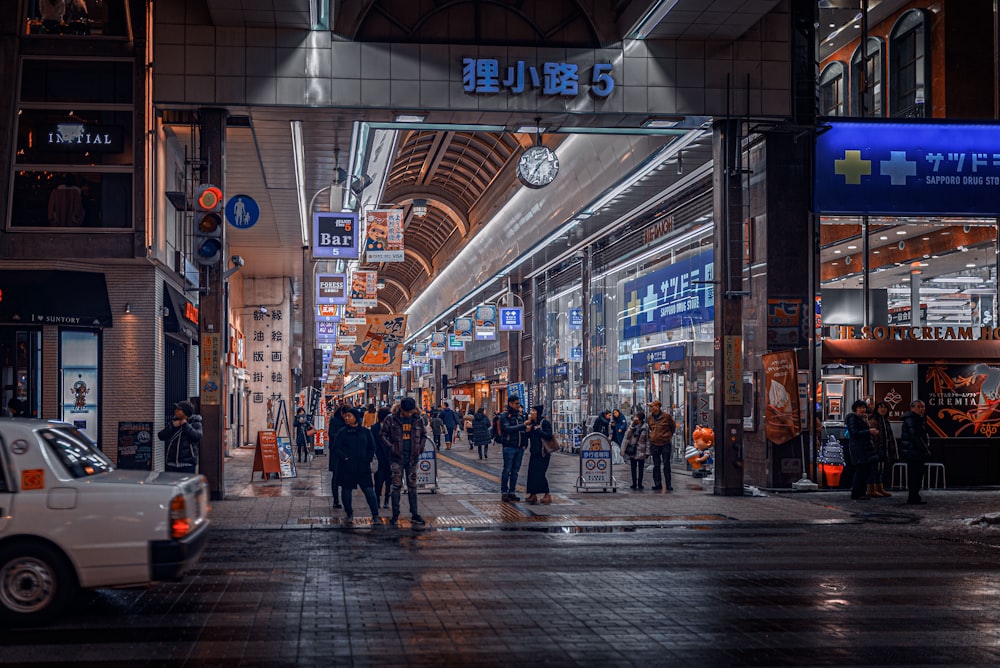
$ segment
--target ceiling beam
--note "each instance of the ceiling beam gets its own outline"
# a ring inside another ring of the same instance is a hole
[[[409,288],[400,281],[396,279],[382,275],[378,277],[388,285],[391,285],[400,291],[406,301],[410,301],[411,295]]]
[[[433,276],[433,266],[430,260],[425,255],[410,247],[406,247],[404,250],[404,255],[415,258],[422,266],[428,276]]]
[[[438,187],[428,186],[422,186],[420,190],[415,190],[410,186],[401,186],[393,188],[388,188],[383,196],[383,201],[412,206],[413,199],[422,199],[434,203],[435,207],[443,211],[461,233],[463,237],[468,235],[471,227],[468,217],[464,214],[462,206],[455,201],[447,190]]]

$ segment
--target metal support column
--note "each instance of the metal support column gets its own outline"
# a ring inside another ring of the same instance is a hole
[[[581,252],[581,284],[582,302],[581,306],[582,318],[581,336],[582,358],[581,399],[581,406],[584,416],[590,416],[593,412],[594,398],[596,394],[591,386],[591,358],[589,341],[590,333],[591,268],[590,264],[591,260],[590,247],[586,247]]]

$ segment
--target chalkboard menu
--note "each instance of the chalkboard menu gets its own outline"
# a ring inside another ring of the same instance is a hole
[[[152,470],[153,456],[153,422],[118,422],[118,447],[117,468],[123,469],[146,470]]]

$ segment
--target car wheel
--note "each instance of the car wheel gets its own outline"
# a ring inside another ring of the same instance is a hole
[[[76,589],[76,582],[71,568],[62,554],[49,546],[38,544],[15,544],[0,549],[0,617],[10,622],[21,624],[35,624],[48,620],[62,611],[71,600]]]

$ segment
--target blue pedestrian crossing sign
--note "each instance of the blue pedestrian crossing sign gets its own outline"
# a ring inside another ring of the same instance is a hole
[[[247,229],[253,226],[258,220],[260,216],[260,210],[259,206],[254,199],[246,195],[240,194],[232,197],[228,200],[225,209],[225,216],[228,222],[233,226],[239,229]]]

